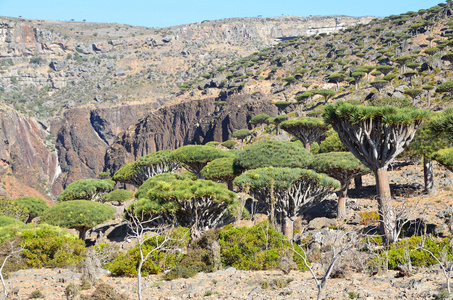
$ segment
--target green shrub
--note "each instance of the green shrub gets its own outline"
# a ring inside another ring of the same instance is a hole
[[[317,142],[313,142],[311,145],[310,149],[310,153],[314,155],[317,154],[318,154],[318,153],[320,149],[320,147],[318,143]]]
[[[28,215],[27,223],[31,222],[32,219],[41,215],[49,206],[45,200],[41,198],[35,197],[22,197],[15,200],[15,203],[17,203],[25,207],[26,207],[29,212],[29,217]]]
[[[105,200],[109,202],[117,202],[119,206],[120,205],[126,201],[131,199],[134,198],[134,193],[131,191],[120,189],[112,191],[104,196]]]
[[[23,205],[19,203],[17,203],[13,200],[6,198],[1,198],[0,201],[0,215],[11,217],[17,219],[18,219],[23,222],[25,222],[28,218],[29,212],[27,208]]]
[[[181,261],[183,254],[179,251],[173,250],[163,251],[157,251],[155,255],[151,255],[147,261],[143,263],[142,271],[142,275],[145,276],[149,274],[156,274],[163,271],[175,268],[177,264]],[[124,254],[121,254],[113,261],[106,266],[114,276],[126,276],[131,275],[136,276],[138,265],[140,261],[140,253],[137,245]],[[166,249],[183,249],[187,246],[190,236],[188,228],[179,227],[171,233],[172,241],[167,244]],[[151,238],[146,241],[142,248],[144,256],[145,255],[156,248],[156,238]],[[162,242],[165,237],[162,235],[157,238],[159,242]]]
[[[177,266],[171,270],[162,277],[166,280],[171,280],[179,278],[189,278],[194,276],[198,274],[201,270],[195,266],[187,266],[189,267],[183,266]]]
[[[14,218],[6,216],[0,216],[0,227],[4,227],[12,224],[23,225],[24,223]]]
[[[228,140],[220,144],[223,146],[229,149],[232,149],[238,144],[236,140]]]
[[[286,240],[285,236],[279,233],[265,221],[252,227],[237,227],[235,228],[230,225],[226,226],[220,233],[220,239],[222,263],[226,266],[232,266],[238,269],[251,270],[265,270],[277,267],[279,260],[279,256],[290,247],[290,243]],[[299,269],[307,269],[301,258],[297,255],[292,255]]]
[[[90,295],[82,295],[80,299],[83,300],[128,300],[129,298],[128,296],[124,294],[119,294],[114,287],[105,283],[102,283],[97,286],[95,291]]]
[[[29,299],[32,299],[45,298],[41,291],[40,290],[37,290],[33,291],[29,297]]]
[[[74,235],[60,235],[59,231],[51,228],[42,228],[35,230],[29,230],[22,233],[22,238],[25,243],[24,254],[27,259],[27,264],[32,267],[36,268],[45,267],[65,267],[75,265],[84,258],[86,250],[85,243]]]
[[[187,251],[179,265],[180,266],[189,268],[190,267],[194,267],[200,272],[210,272],[221,266],[216,266],[214,255],[211,249],[213,243],[219,240],[220,229],[214,229],[207,232],[202,236],[198,239],[192,242],[190,247]]]
[[[383,251],[380,255],[380,257],[373,260],[382,259],[388,255],[388,268],[394,270],[398,269],[398,266],[406,263],[404,255],[405,249],[409,252],[411,263],[414,266],[424,267],[433,265],[438,263],[428,252],[417,248],[422,244],[422,239],[424,239],[424,247],[428,250],[432,252],[435,256],[439,257],[441,252],[445,249],[447,250],[447,255],[449,260],[453,260],[453,256],[450,248],[448,238],[437,240],[433,238],[417,236],[413,236],[407,239],[404,239],[397,243],[391,245],[389,250]]]

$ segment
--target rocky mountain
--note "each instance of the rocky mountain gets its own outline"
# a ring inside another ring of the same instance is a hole
[[[0,98],[10,114],[3,119],[9,129],[4,132],[4,140],[2,160],[6,168],[29,185],[58,194],[69,183],[80,178],[93,177],[105,169],[113,171],[123,162],[129,161],[156,149],[173,148],[191,142],[200,142],[227,138],[231,130],[246,126],[251,114],[247,110],[265,111],[276,115],[275,108],[268,104],[251,104],[249,95],[222,107],[214,104],[214,98],[204,95],[193,97],[189,95],[176,96],[182,85],[246,55],[295,36],[331,32],[370,21],[371,17],[355,18],[343,16],[324,17],[290,17],[230,19],[210,21],[165,28],[148,28],[117,24],[103,24],[79,22],[60,22],[40,20],[30,20],[2,17],[0,21]],[[156,110],[165,103],[175,105]],[[16,127],[28,130],[18,134]],[[137,122],[133,129],[125,130]],[[246,105],[246,110],[237,106]]]
[[[3,105],[0,108],[0,175],[10,174],[14,174],[24,184],[45,193],[45,190],[49,191],[61,172],[58,161],[58,156],[52,142],[44,132],[43,127],[38,121],[32,118],[24,116],[15,110]]]
[[[255,115],[265,113],[273,116],[277,116],[277,109],[269,99],[265,100],[261,99],[259,101],[247,95],[232,97],[227,105],[218,105],[215,98],[191,101],[163,108],[151,113],[119,135],[117,140],[106,150],[105,169],[113,173],[125,164],[133,161],[146,154],[165,149],[174,149],[189,144],[204,144],[210,141],[224,141],[228,139],[231,132],[249,126],[248,122]]]
[[[61,115],[66,109],[88,103],[104,106],[135,101],[163,103],[171,98],[171,93],[179,90],[178,86],[204,73],[265,47],[274,45],[279,41],[291,37],[322,32],[330,32],[371,21],[370,17],[357,18],[342,16],[328,17],[292,17],[231,19],[198,23],[157,29],[114,24],[102,24],[78,22],[60,22],[6,18],[0,19],[0,61],[1,99],[5,102],[41,118]]]

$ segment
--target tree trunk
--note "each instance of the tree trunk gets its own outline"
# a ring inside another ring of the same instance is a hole
[[[141,300],[142,300],[141,280],[141,271],[143,263],[143,257],[140,262],[138,267],[137,282],[137,289],[138,299]],[[141,252],[141,249],[140,250]]]
[[[362,189],[363,185],[362,178],[361,174],[360,176],[356,176],[354,179],[355,189],[358,190]]]
[[[295,222],[288,217],[285,217],[284,219],[283,228],[283,232],[286,237],[291,241],[293,238],[293,223]]]
[[[311,147],[310,143],[306,142],[305,144],[304,142],[304,146],[307,151],[310,152]]]
[[[394,236],[395,234],[395,218],[389,183],[387,168],[385,167],[374,171],[376,181],[376,185],[378,205],[378,209],[380,217],[380,231],[383,236],[383,241],[384,245],[388,245],[394,243],[398,238]]]
[[[229,181],[228,180],[227,185],[228,190],[233,191],[233,181]]]
[[[424,176],[425,192],[429,194],[431,194],[434,190],[434,182],[433,165],[432,160],[428,158],[424,157],[423,158],[423,164]]]
[[[87,232],[89,228],[85,227],[80,227],[82,228],[77,228],[77,229],[79,232],[79,238],[84,241],[85,241],[86,235]]]
[[[349,185],[350,181],[348,180],[344,182],[341,182],[341,188],[339,192],[339,195],[337,207],[337,219],[344,219],[346,216],[346,204],[347,192]]]

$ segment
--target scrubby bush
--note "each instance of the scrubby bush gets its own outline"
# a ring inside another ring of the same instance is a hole
[[[313,156],[300,145],[292,142],[272,140],[262,140],[247,147],[241,152],[236,155],[237,160],[237,164],[245,169],[253,169],[265,167],[305,167],[312,161]]]
[[[223,146],[229,149],[232,149],[238,144],[236,140],[228,140],[220,144]]]
[[[23,225],[24,223],[19,220],[16,219],[11,217],[5,216],[0,216],[0,227],[4,227],[9,225],[12,224]]]
[[[66,267],[71,265],[75,265],[84,258],[86,249],[85,247],[85,243],[74,235],[60,235],[60,231],[50,227],[33,230],[29,230],[22,233],[22,239],[25,244],[24,254],[28,265],[35,268],[46,267]]]
[[[6,216],[17,219],[23,222],[24,222],[28,219],[29,211],[25,206],[19,203],[17,203],[13,200],[6,198],[1,198],[0,201],[0,215],[5,216]]]
[[[94,179],[91,178],[87,179],[81,179],[73,182],[66,187],[66,188],[57,198],[59,202],[65,201],[76,200],[96,200],[103,196],[106,192],[114,188],[115,182],[110,179]]]
[[[279,233],[266,222],[264,222],[252,227],[237,227],[235,228],[230,225],[220,232],[220,239],[222,263],[226,266],[232,266],[239,269],[250,270],[265,270],[277,267],[279,262],[279,256],[290,247],[291,247],[285,236]],[[299,269],[307,269],[302,260],[296,254],[293,257]]]
[[[126,300],[130,299],[127,295],[119,293],[114,287],[105,283],[100,283],[96,288],[94,292],[90,295],[83,295],[79,298],[82,300]]]
[[[171,233],[171,241],[165,248],[171,250],[162,250],[153,255],[143,264],[142,271],[142,275],[146,276],[149,274],[157,274],[157,273],[175,268],[181,260],[183,256],[181,249],[184,249],[188,244],[190,235],[188,228],[179,227]],[[137,245],[124,254],[121,254],[113,261],[106,266],[114,276],[120,276],[137,275],[137,270],[140,259],[140,253]],[[145,255],[157,247],[156,238],[150,238],[142,247],[144,256]],[[162,235],[157,238],[160,244],[166,238]]]
[[[339,134],[332,129],[326,133],[327,136],[325,140],[320,143],[318,153],[325,153],[338,151],[346,151],[348,150],[344,144],[341,141],[338,135]]]
[[[31,222],[32,219],[39,216],[49,207],[47,203],[44,199],[37,197],[22,197],[17,199],[16,198],[15,202],[27,208],[29,212],[28,218],[26,221],[27,223]]]
[[[449,261],[453,260],[453,257],[448,238],[445,238],[441,240],[437,240],[433,238],[418,236],[413,236],[407,239],[404,239],[397,243],[390,245],[389,250],[383,251],[380,256],[372,261],[375,262],[380,259],[388,259],[388,269],[397,270],[399,266],[409,263],[406,260],[405,251],[409,253],[410,263],[414,266],[424,267],[434,265],[438,263],[428,252],[418,248],[423,244],[426,249],[433,253],[436,257],[440,257],[440,253],[445,249],[447,250],[447,257]]]
[[[219,246],[220,251],[220,244],[218,244],[220,232],[220,229],[214,229],[209,231],[202,236],[198,239],[192,242],[190,247],[187,251],[179,265],[183,267],[194,267],[200,272],[209,272],[214,271],[220,268],[220,252],[218,253],[218,257],[215,257],[215,243]]]
[[[105,195],[105,200],[109,202],[117,202],[119,206],[120,205],[126,201],[131,199],[134,197],[134,193],[131,191],[120,189],[117,190],[115,190]]]

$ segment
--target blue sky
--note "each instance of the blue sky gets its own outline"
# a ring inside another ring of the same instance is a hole
[[[324,15],[331,15],[336,14],[354,16],[387,16],[431,7],[445,1],[439,0],[302,0],[194,0],[121,0],[80,0],[76,1],[70,0],[0,0],[0,16],[16,17],[20,16],[24,18],[68,21],[72,19],[79,21],[85,20],[89,22],[109,22],[151,27],[164,27],[217,19],[237,17],[255,17],[259,15],[264,17],[288,15],[295,16]]]

